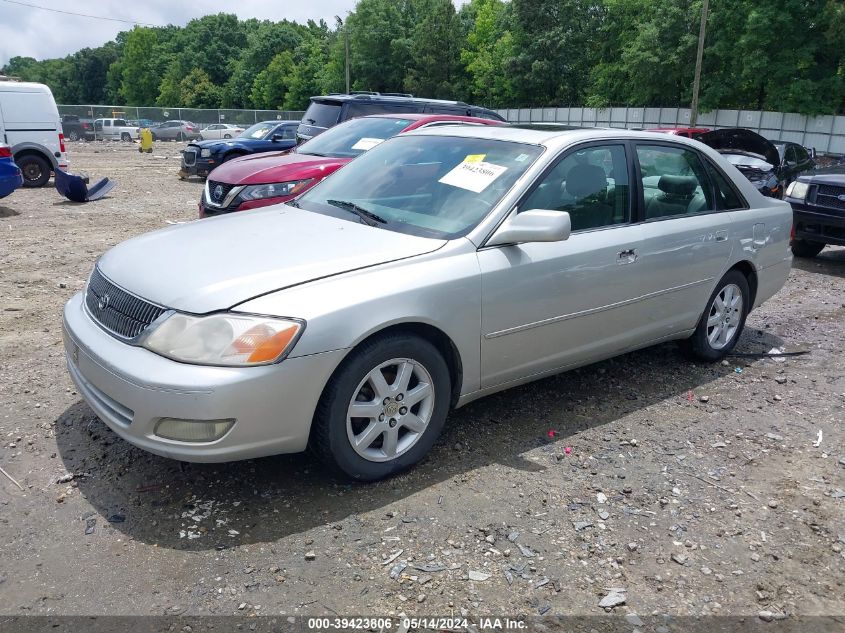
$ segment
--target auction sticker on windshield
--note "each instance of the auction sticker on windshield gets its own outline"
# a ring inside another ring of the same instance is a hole
[[[470,161],[466,159],[441,178],[439,182],[471,191],[479,194],[508,169],[505,167],[482,161]]]
[[[384,141],[384,139],[378,138],[371,138],[365,137],[360,139],[353,145],[351,149],[356,150],[361,150],[366,151],[376,146]]]

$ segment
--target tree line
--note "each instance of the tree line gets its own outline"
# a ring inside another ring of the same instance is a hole
[[[11,58],[0,73],[49,84],[59,103],[118,103],[123,105],[210,108],[304,109],[311,95],[345,91],[346,42],[348,38],[352,89],[412,93],[420,96],[463,100],[491,107],[577,105],[686,106],[690,104],[702,0],[471,0],[457,9],[451,0],[360,0],[342,23],[240,20],[235,15],[217,14],[193,20],[183,27],[135,27],[100,47],[83,49],[62,59]],[[808,115],[845,112],[845,4],[840,0],[711,0],[701,82],[701,109],[740,108],[800,112]]]

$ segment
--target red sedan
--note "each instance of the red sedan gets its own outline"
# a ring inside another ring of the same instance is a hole
[[[420,114],[384,114],[357,118],[338,125],[288,152],[274,152],[251,155],[228,161],[215,169],[209,174],[199,206],[200,218],[261,207],[289,201],[309,189],[360,154],[397,134],[415,129],[437,125],[504,125],[500,121],[464,116]]]

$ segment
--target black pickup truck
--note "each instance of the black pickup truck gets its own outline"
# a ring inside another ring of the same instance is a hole
[[[792,205],[794,216],[791,247],[793,254],[798,257],[816,257],[827,244],[845,246],[845,164],[817,170],[811,173],[798,176],[796,180],[789,185],[784,199]]]
[[[76,115],[64,115],[61,117],[63,132],[66,138],[71,141],[86,140],[93,140],[95,135],[94,126],[91,119],[83,119]]]

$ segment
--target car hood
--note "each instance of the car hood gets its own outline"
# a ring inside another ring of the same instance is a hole
[[[163,306],[193,313],[204,313],[228,308],[259,295],[346,272],[434,251],[444,245],[446,241],[403,234],[342,219],[310,212],[285,205],[276,205],[265,209],[216,217],[174,226],[142,235],[117,245],[101,258],[98,265],[104,275],[131,293]]]
[[[228,147],[233,147],[244,144],[245,139],[241,139],[237,138],[223,140],[211,139],[199,141],[194,141],[188,144],[191,146],[196,146],[202,149],[216,149]]]
[[[309,178],[324,178],[352,160],[351,158],[333,158],[293,153],[273,152],[247,156],[226,162],[214,170],[209,177],[212,181],[230,184],[253,184],[276,183]]]
[[[747,155],[756,158],[760,158],[774,166],[780,164],[780,157],[777,149],[769,140],[758,134],[744,128],[730,128],[726,129],[715,130],[696,136],[697,140],[724,154],[730,154]]]
[[[845,186],[845,165],[836,165],[823,168],[818,168],[811,172],[799,176],[798,179],[804,182],[810,182],[814,184],[828,184],[836,186]]]

